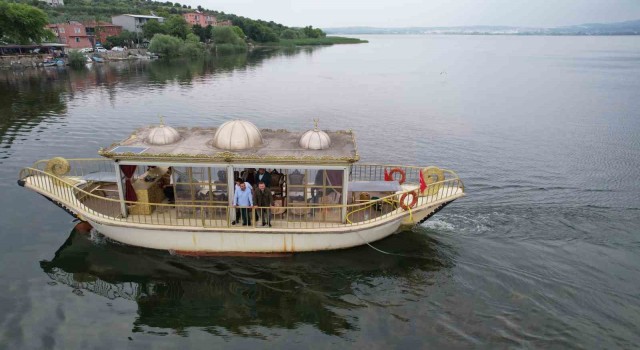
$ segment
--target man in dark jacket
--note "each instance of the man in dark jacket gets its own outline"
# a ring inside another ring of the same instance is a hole
[[[271,191],[266,187],[265,182],[261,181],[258,184],[258,189],[255,190],[253,194],[253,203],[256,209],[256,220],[260,217],[262,217],[262,226],[269,225],[267,226],[271,227],[270,216],[270,207],[273,206],[273,196]]]
[[[267,173],[265,168],[259,168],[257,173],[255,175],[255,182],[253,182],[257,184],[261,181],[264,182],[266,187],[270,189],[271,183],[271,175],[268,171]]]

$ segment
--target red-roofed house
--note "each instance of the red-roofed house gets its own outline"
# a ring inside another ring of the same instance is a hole
[[[182,14],[183,18],[191,25],[199,24],[200,26],[205,27],[209,25],[216,26],[217,21],[215,16],[196,12],[192,13],[188,13]]]
[[[99,22],[91,21],[93,22],[85,22],[86,34],[94,36],[96,41],[102,44],[105,42],[107,37],[112,36],[116,36],[122,33],[122,26],[116,25],[106,22],[101,21]]]
[[[70,21],[66,23],[50,24],[45,27],[53,31],[59,43],[66,44],[68,48],[75,49],[93,47],[93,36],[87,34],[86,30],[84,25],[78,22]]]

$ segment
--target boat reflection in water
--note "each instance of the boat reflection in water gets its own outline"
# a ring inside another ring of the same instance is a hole
[[[377,243],[382,249],[427,257],[423,259],[384,255],[366,246],[342,251],[299,254],[284,258],[265,258],[219,257],[195,258],[173,255],[166,252],[121,245],[74,230],[56,253],[52,261],[41,261],[41,267],[52,280],[73,287],[76,294],[91,292],[110,299],[120,298],[135,301],[138,306],[138,316],[133,326],[133,332],[151,332],[148,327],[172,330],[180,333],[193,326],[215,334],[230,332],[240,336],[261,337],[255,327],[285,328],[292,329],[311,324],[325,334],[338,335],[356,329],[354,311],[371,305],[383,307],[389,303],[380,289],[395,288],[400,284],[424,292],[425,287],[438,272],[451,266],[451,260],[443,255],[443,245],[419,232],[404,232]],[[374,291],[370,295],[362,290]]]

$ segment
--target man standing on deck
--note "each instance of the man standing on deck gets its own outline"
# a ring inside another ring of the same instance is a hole
[[[252,207],[253,203],[251,190],[247,189],[246,183],[242,183],[238,186],[240,190],[235,192],[234,196],[233,207],[241,207],[240,210],[243,223],[243,226],[251,225],[251,220],[248,207]]]
[[[271,227],[270,216],[270,208],[273,204],[273,196],[271,191],[266,187],[265,182],[261,181],[258,184],[258,189],[254,192],[253,197],[253,201],[256,207],[256,221],[260,217],[262,217],[262,226],[269,225],[267,226]]]
[[[258,171],[255,176],[255,184],[259,184],[260,181],[264,182],[265,186],[269,188],[271,184],[271,175],[268,171],[267,173],[265,168],[259,168]]]
[[[253,192],[253,188],[250,183],[243,180],[243,179],[239,177],[235,179],[234,194],[234,199],[235,197],[235,193],[239,192],[240,190],[240,184],[244,183],[247,188],[250,192]],[[240,208],[236,208],[235,211],[235,220],[232,221],[231,224],[234,225],[240,221],[241,213]]]

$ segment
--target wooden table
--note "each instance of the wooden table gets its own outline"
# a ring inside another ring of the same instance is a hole
[[[136,215],[148,215],[152,213],[154,206],[151,204],[157,203],[161,203],[165,198],[163,189],[159,185],[160,177],[158,177],[152,181],[146,182],[144,176],[134,181],[133,186],[139,203],[129,208],[129,213]]]

